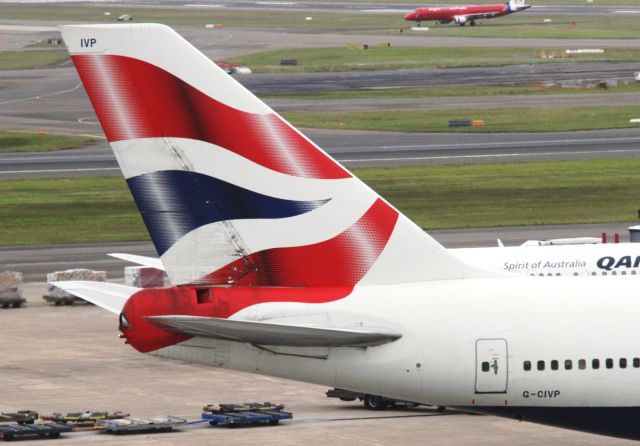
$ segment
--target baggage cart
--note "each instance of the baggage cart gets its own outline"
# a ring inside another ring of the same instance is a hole
[[[211,426],[223,426],[234,427],[246,425],[257,425],[261,424],[276,425],[282,420],[293,419],[292,413],[284,411],[284,404],[264,403],[227,404],[213,405],[208,405],[203,408],[202,419],[209,422]]]
[[[188,423],[186,419],[170,416],[157,416],[145,418],[128,418],[100,420],[96,423],[96,427],[102,428],[106,432],[116,434],[128,434],[158,432],[168,432],[173,430],[176,426]]]
[[[104,411],[85,411],[83,412],[70,412],[65,415],[57,412],[50,415],[46,415],[42,416],[42,419],[64,424],[70,424],[81,427],[93,427],[98,421],[108,419],[118,419],[128,417],[129,413],[118,411],[111,413]]]
[[[70,432],[72,429],[68,426],[56,423],[49,422],[47,423],[21,424],[0,424],[0,438],[5,441],[9,441],[15,439],[42,438],[55,438],[59,437],[61,433]]]

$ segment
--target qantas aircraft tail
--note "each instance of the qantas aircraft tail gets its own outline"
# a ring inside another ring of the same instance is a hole
[[[420,229],[216,65],[173,30],[159,24],[124,24],[120,25],[70,25],[61,27],[65,42],[172,283],[283,287],[354,286],[358,284],[391,284],[489,275],[459,261]]]

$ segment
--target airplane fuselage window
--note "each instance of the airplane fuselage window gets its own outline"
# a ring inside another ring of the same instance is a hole
[[[586,360],[584,359],[580,359],[578,362],[578,367],[581,371],[582,370],[586,369]]]
[[[625,356],[618,359],[618,365],[620,369],[625,369],[632,366],[634,368],[640,368],[640,357],[635,357],[631,359],[631,365]],[[578,369],[583,370],[587,369],[587,359],[579,359],[577,362]],[[614,368],[615,363],[613,358],[606,358],[604,362],[606,368],[610,369]],[[600,367],[600,359],[595,358],[591,360],[591,368],[597,371]],[[540,371],[545,371],[545,360],[538,360],[536,363],[536,369]],[[527,360],[522,362],[524,371],[532,371],[532,362]],[[550,360],[550,370],[559,370],[559,360]],[[568,359],[564,361],[564,370],[572,370],[573,366],[572,360]],[[483,371],[489,371],[484,369],[485,367],[483,362]]]
[[[572,368],[572,361],[570,360],[565,360],[565,362],[564,366],[565,370],[571,370]]]

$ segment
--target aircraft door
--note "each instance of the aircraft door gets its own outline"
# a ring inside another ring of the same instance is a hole
[[[475,394],[501,393],[507,393],[507,388],[508,378],[507,341],[504,339],[478,339],[476,342],[476,361]]]

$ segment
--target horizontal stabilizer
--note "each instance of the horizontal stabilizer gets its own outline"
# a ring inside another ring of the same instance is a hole
[[[83,281],[57,281],[49,283],[55,286],[111,312],[116,314],[120,313],[125,303],[129,297],[140,290],[140,288],[105,282]]]
[[[133,263],[143,266],[156,268],[156,269],[164,271],[165,269],[161,259],[159,258],[138,255],[123,253],[108,253],[109,256]]]
[[[401,337],[400,333],[381,327],[353,326],[354,327],[337,328],[297,325],[285,325],[262,322],[232,320],[218,318],[171,315],[169,316],[153,316],[145,318],[151,323],[162,329],[173,333],[193,336],[228,340],[253,344],[303,347],[356,346],[368,346],[377,345],[395,340]]]

